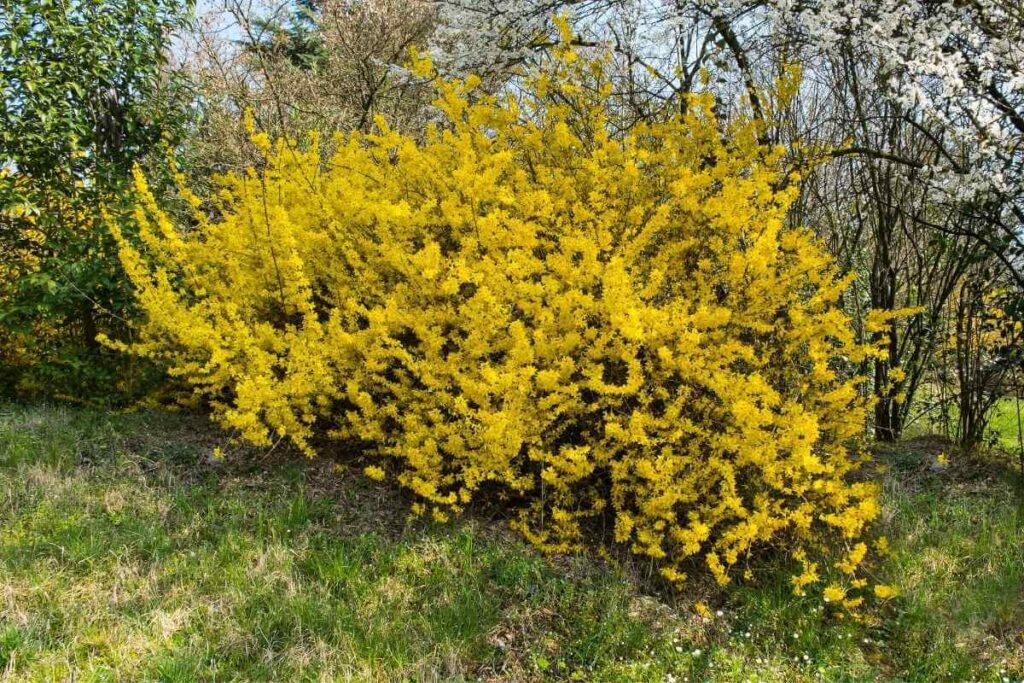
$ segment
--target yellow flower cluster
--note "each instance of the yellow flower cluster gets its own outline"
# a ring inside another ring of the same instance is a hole
[[[220,424],[257,445],[287,437],[312,456],[314,433],[367,443],[378,460],[364,471],[374,479],[392,478],[417,496],[414,511],[445,519],[479,496],[494,496],[516,507],[515,528],[545,549],[566,550],[581,544],[585,523],[601,513],[613,515],[616,540],[660,561],[667,579],[679,581],[700,561],[724,584],[751,551],[774,544],[804,566],[795,588],[818,581],[815,561],[824,547],[846,546],[841,563],[848,582],[865,555],[857,541],[878,511],[875,485],[848,479],[863,456],[851,449],[864,425],[868,404],[847,369],[876,351],[859,343],[837,300],[848,284],[807,230],[787,226],[786,213],[796,191],[782,182],[781,149],[764,147],[756,121],[717,121],[710,97],[692,96],[684,113],[616,134],[605,60],[586,61],[563,47],[554,66],[530,80],[522,98],[478,93],[476,80],[437,83],[442,121],[417,138],[392,130],[380,119],[375,133],[338,136],[330,159],[318,157],[319,144],[254,139],[265,151],[265,167],[225,178],[213,220],[199,214],[191,231],[178,230],[157,207],[140,176],[139,244],[122,240],[122,257],[146,316],[132,351],[162,361],[210,404]],[[429,60],[417,60],[415,72],[432,77]]]

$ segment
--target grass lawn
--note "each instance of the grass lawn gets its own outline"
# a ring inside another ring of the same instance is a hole
[[[1002,399],[993,407],[988,427],[989,436],[1000,448],[1017,455],[1020,447],[1017,418],[1017,404],[1015,399],[1011,397]],[[1024,414],[1024,401],[1022,401],[1021,409]]]
[[[1024,510],[1011,473],[998,463],[956,463],[937,471],[928,466],[942,445],[922,438],[883,453],[886,529],[894,549],[876,576],[899,587],[902,596],[869,612],[867,625],[831,617],[817,599],[792,597],[784,571],[768,571],[758,587],[715,590],[700,580],[675,595],[659,584],[649,564],[620,553],[550,558],[540,556],[480,510],[451,525],[408,524],[405,501],[386,484],[376,485],[324,458],[307,462],[284,453],[232,452],[222,465],[208,459],[222,438],[199,418],[151,412],[123,415],[80,409],[0,405],[0,681],[278,681],[366,680],[805,681],[1024,681]],[[710,604],[710,615],[697,614],[696,599]]]

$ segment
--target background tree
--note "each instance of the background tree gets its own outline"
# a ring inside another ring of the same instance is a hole
[[[211,173],[236,170],[258,162],[259,156],[249,143],[249,135],[241,122],[248,111],[257,127],[273,137],[283,136],[301,141],[310,130],[329,132],[371,128],[375,114],[384,115],[394,127],[411,130],[424,120],[428,99],[423,88],[406,77],[402,68],[412,46],[427,44],[434,25],[434,4],[428,0],[318,0],[314,2],[260,2],[253,0],[224,0],[209,6],[179,51],[202,106],[202,120],[186,149],[193,187],[206,187]],[[331,144],[330,134],[322,136],[323,145]]]
[[[187,8],[169,0],[105,0],[97,2],[23,0],[4,4],[0,12],[0,282],[0,322],[7,380],[0,390],[64,394],[78,397],[110,394],[128,378],[119,367],[122,359],[101,348],[95,340],[99,331],[118,337],[128,334],[125,322],[130,300],[106,223],[125,208],[124,193],[131,165],[155,157],[162,143],[174,144],[188,115],[174,82],[163,68],[170,33],[182,24]]]

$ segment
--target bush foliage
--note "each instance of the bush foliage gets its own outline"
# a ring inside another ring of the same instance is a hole
[[[145,315],[132,351],[163,363],[211,407],[220,424],[257,445],[288,438],[311,456],[315,434],[368,442],[377,461],[365,470],[374,478],[392,477],[416,495],[415,511],[444,519],[480,496],[497,497],[517,510],[516,528],[545,549],[566,550],[582,544],[588,518],[613,514],[616,539],[660,561],[666,579],[680,581],[699,558],[722,584],[742,571],[752,550],[775,545],[802,567],[793,578],[797,593],[829,572],[845,576],[825,597],[856,604],[866,527],[878,513],[875,484],[850,479],[863,459],[856,446],[870,406],[850,368],[877,351],[861,343],[838,301],[848,284],[807,230],[788,226],[784,216],[797,191],[782,169],[783,150],[762,143],[763,126],[752,118],[716,119],[712,97],[690,96],[685,113],[615,133],[613,96],[602,62],[585,61],[563,46],[553,67],[532,77],[521,99],[478,93],[476,80],[437,82],[440,120],[419,139],[378,123],[375,133],[339,136],[326,160],[315,137],[304,145],[252,134],[265,156],[265,167],[225,177],[213,219],[198,210],[196,228],[183,232],[160,210],[140,175],[139,241],[121,238],[121,255]],[[836,569],[819,565],[826,547],[832,549]],[[417,75],[431,76],[429,60],[415,61]]]
[[[118,262],[117,249],[107,222],[130,217],[130,168],[162,155],[161,144],[175,144],[184,134],[190,116],[187,97],[176,76],[165,69],[169,35],[185,22],[186,8],[175,0],[110,0],[65,3],[40,0],[5,3],[0,16],[0,250],[0,394],[114,402],[130,399],[150,386],[153,374],[95,342],[100,331],[121,339],[126,333],[125,319],[132,317],[132,293]]]

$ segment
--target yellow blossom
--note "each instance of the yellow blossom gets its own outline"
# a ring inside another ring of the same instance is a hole
[[[664,578],[678,583],[694,557],[723,585],[741,572],[750,553],[772,545],[801,563],[791,585],[798,594],[820,581],[819,566],[840,566],[851,582],[867,551],[861,539],[879,513],[876,485],[852,477],[862,461],[856,445],[871,404],[851,370],[881,349],[862,342],[838,302],[849,284],[809,230],[789,224],[788,209],[798,190],[784,182],[786,149],[764,145],[760,122],[739,112],[719,121],[713,97],[694,94],[680,113],[619,132],[607,56],[592,60],[571,52],[569,25],[562,23],[563,44],[548,69],[525,76],[531,96],[518,101],[483,93],[475,76],[458,82],[438,79],[428,58],[414,55],[413,72],[432,81],[442,121],[417,135],[395,130],[381,117],[371,132],[338,135],[329,159],[319,146],[272,140],[245,123],[262,159],[259,167],[227,175],[213,199],[216,218],[196,213],[191,231],[178,228],[136,173],[138,241],[115,232],[143,317],[135,343],[119,346],[162,365],[210,407],[215,420],[249,442],[269,446],[286,437],[308,456],[323,436],[367,445],[365,475],[381,481],[387,470],[414,499],[412,513],[444,520],[484,494],[519,504],[512,525],[530,541],[552,552],[580,547],[588,520],[612,512],[616,541],[657,560]],[[871,313],[868,331],[885,329],[891,313]]]
[[[840,602],[845,598],[846,592],[840,587],[834,584],[831,584],[824,589],[823,594],[823,599],[827,602]]]
[[[375,466],[368,466],[363,469],[364,474],[371,479],[377,481],[383,481],[386,475],[382,468]]]
[[[877,584],[873,587],[873,591],[876,597],[883,600],[892,598],[897,596],[898,592],[896,588],[887,585]]]

